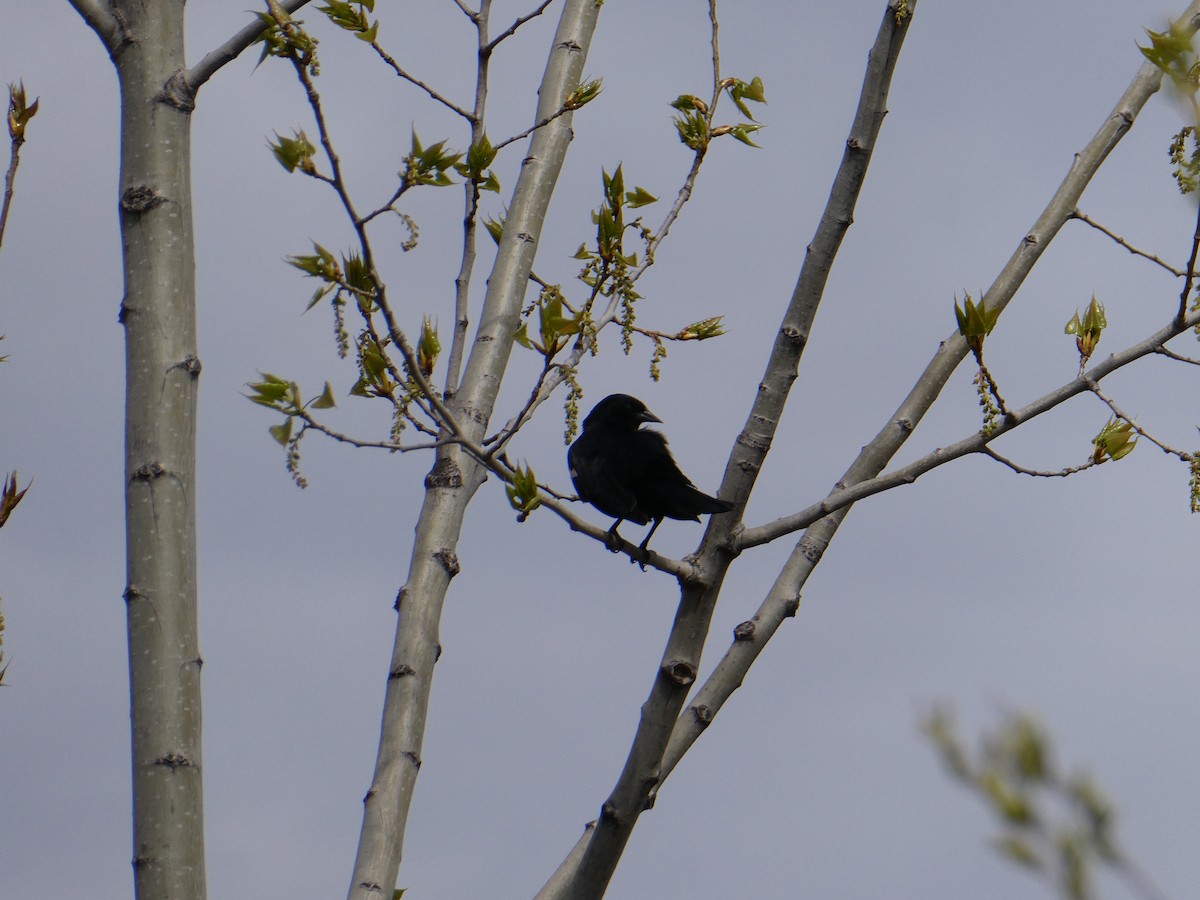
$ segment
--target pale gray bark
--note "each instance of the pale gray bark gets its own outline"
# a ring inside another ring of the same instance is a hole
[[[372,784],[364,801],[363,827],[348,897],[352,900],[377,900],[390,894],[398,876],[407,817],[419,768],[433,671],[439,652],[439,623],[448,585],[459,568],[456,547],[467,506],[487,474],[457,443],[442,447],[426,480],[426,490],[406,583],[396,603],[399,617],[386,690],[380,742]],[[483,439],[512,347],[544,219],[571,137],[571,114],[558,117],[534,133],[516,185],[460,388],[448,401],[464,437],[476,445]],[[535,122],[544,120],[561,109],[564,98],[578,85],[601,6],[596,0],[568,0],[563,10],[540,88]]]
[[[184,63],[183,0],[113,4],[120,40],[110,50],[120,78],[122,113],[119,207],[124,249],[125,290],[120,315],[126,334],[126,441],[127,605],[131,690],[135,886],[138,900],[206,897],[203,820],[200,673],[201,666],[197,622],[195,502],[195,434],[199,361],[196,345],[195,284],[190,161],[190,114],[162,99],[163,86]]]
[[[197,615],[196,446],[197,395],[200,366],[196,343],[195,264],[192,227],[190,117],[196,88],[250,44],[261,28],[250,24],[202,63],[187,82],[184,37],[184,0],[71,0],[73,6],[100,37],[118,72],[122,108],[118,200],[124,255],[124,292],[119,315],[126,336],[126,600],[130,667],[133,801],[133,865],[138,900],[202,900],[206,895],[202,777],[200,658]],[[288,8],[298,8],[305,0],[289,0]]]

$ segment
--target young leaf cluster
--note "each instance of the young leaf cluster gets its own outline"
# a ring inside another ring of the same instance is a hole
[[[652,239],[650,230],[639,217],[630,222],[625,221],[626,209],[633,210],[657,202],[657,198],[640,186],[626,192],[622,165],[618,165],[612,174],[602,170],[603,204],[591,214],[596,230],[595,245],[590,248],[583,243],[574,257],[586,263],[577,277],[592,290],[582,314],[590,317],[591,308],[598,297],[614,299],[619,303],[623,346],[626,353],[630,352],[635,318],[635,303],[642,296],[634,290],[631,272],[639,265],[637,252],[626,252],[625,241],[627,232],[633,230],[646,245]]]
[[[1170,23],[1167,32],[1158,32],[1148,29],[1146,31],[1151,43],[1150,47],[1143,47],[1139,45],[1139,49],[1147,59],[1163,72],[1182,93],[1192,96],[1200,85],[1200,64],[1192,47],[1191,35],[1185,24],[1180,21]]]
[[[506,494],[511,505],[518,513],[517,521],[523,522],[527,519],[528,515],[538,508],[541,504],[537,479],[533,470],[527,464],[523,467],[519,467],[514,471],[510,482],[506,487]]]
[[[296,61],[315,78],[319,73],[319,63],[317,55],[318,40],[303,30],[301,21],[293,19],[275,0],[267,0],[268,12],[255,11],[264,29],[255,42],[263,44],[259,65],[269,57],[277,57]]]
[[[253,402],[284,414],[285,418],[283,422],[269,427],[269,433],[287,451],[286,468],[299,488],[307,487],[307,480],[300,474],[299,467],[300,458],[299,445],[308,427],[308,409],[328,409],[337,405],[330,382],[326,382],[320,395],[304,403],[297,383],[269,373],[259,373],[264,380],[247,385],[251,392],[247,397]],[[294,431],[295,420],[300,418],[302,425],[299,431]]]
[[[999,425],[1000,417],[1007,414],[1007,408],[998,391],[998,386],[983,360],[983,349],[985,340],[995,327],[1001,311],[999,307],[989,307],[984,297],[976,304],[969,294],[965,293],[964,303],[961,307],[955,297],[955,315],[958,329],[975,358],[978,368],[974,380],[983,416],[983,430],[985,434],[992,434]]]
[[[302,129],[294,132],[291,138],[283,137],[276,133],[276,142],[268,142],[268,145],[276,159],[284,169],[290,173],[298,169],[309,176],[317,175],[317,169],[313,158],[316,153],[316,149]]]
[[[1126,456],[1133,451],[1137,442],[1137,432],[1132,423],[1113,416],[1093,439],[1093,462],[1100,463],[1108,459],[1115,461]]]
[[[414,128],[412,135],[410,152],[404,159],[404,167],[401,173],[401,193],[409,187],[420,185],[437,186],[448,186],[455,183],[449,175],[447,170],[456,169],[464,155],[447,149],[445,139],[425,148],[422,144]]]
[[[1082,371],[1097,346],[1103,331],[1108,325],[1105,309],[1093,294],[1092,299],[1082,316],[1078,310],[1064,328],[1064,333],[1076,336],[1076,343],[1080,358],[1080,371]]]
[[[23,498],[29,488],[29,484],[23,489],[18,490],[18,475],[15,471],[6,477],[0,499],[0,528],[5,525],[13,511]]]
[[[454,168],[464,179],[473,184],[480,190],[499,192],[501,188],[500,182],[491,167],[498,151],[491,143],[486,134],[482,134],[470,147],[464,161],[454,163]]]
[[[563,294],[558,286],[548,286],[542,290],[535,308],[537,312],[540,331],[539,339],[533,339],[528,334],[528,322],[522,322],[515,336],[516,341],[525,348],[535,350],[544,356],[547,364],[563,349],[572,337],[582,332],[586,322],[581,314],[571,314],[564,304]]]
[[[23,82],[16,84],[9,84],[9,91],[8,126],[11,140],[15,143],[23,142],[25,138],[25,130],[28,123],[37,113],[39,105],[39,99],[35,98],[32,103],[28,103]]]
[[[728,125],[712,126],[714,112],[704,100],[697,96],[689,94],[681,94],[669,105],[679,113],[673,119],[678,135],[683,144],[697,153],[704,153],[713,138],[729,135],[749,146],[759,147],[749,136],[761,129],[750,109],[748,102],[766,104],[763,80],[757,76],[749,82],[730,77],[720,80],[718,87],[727,94],[742,115],[751,121]]]
[[[325,6],[318,7],[318,11],[326,15],[332,23],[345,30],[351,32],[359,39],[372,44],[377,38],[379,25],[378,20],[372,23],[367,14],[374,12],[375,0],[357,0],[357,2],[345,2],[345,0],[328,0]]]

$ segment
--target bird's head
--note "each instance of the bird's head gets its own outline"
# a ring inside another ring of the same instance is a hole
[[[635,430],[645,423],[660,423],[661,419],[650,412],[643,402],[634,397],[624,394],[612,394],[599,401],[585,419],[583,425],[585,430],[591,427],[600,426],[623,429]]]

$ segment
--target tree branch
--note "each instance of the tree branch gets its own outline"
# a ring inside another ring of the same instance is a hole
[[[1108,237],[1127,250],[1133,255],[1140,256],[1158,265],[1177,277],[1183,277],[1185,273],[1167,263],[1156,255],[1141,250],[1130,243],[1120,236],[1085,214],[1077,208],[1072,214],[1071,218],[1084,222]]]
[[[440,648],[440,618],[450,581],[460,568],[456,548],[466,510],[484,477],[484,467],[453,443],[440,449],[429,475],[410,560],[408,578],[397,599],[398,622],[386,689],[378,755],[371,785],[364,802],[363,825],[349,893],[350,900],[374,900],[394,887],[402,855],[405,829],[419,767],[434,667]],[[488,281],[476,336],[460,387],[451,403],[469,441],[482,440],[511,351],[542,225],[571,140],[571,116],[565,116],[533,134],[527,158],[514,188],[507,222]],[[539,90],[538,120],[561,106],[563,99],[577,87],[601,8],[594,0],[566,0]]]
[[[729,460],[719,495],[738,504],[733,513],[712,516],[699,552],[696,578],[682,585],[681,603],[648,699],[643,705],[636,735],[619,781],[603,807],[582,853],[574,849],[538,895],[539,900],[602,896],[635,824],[661,780],[663,755],[696,674],[720,587],[733,556],[732,533],[756,479],[786,400],[834,259],[849,225],[885,113],[887,91],[911,17],[898,17],[891,6],[886,11],[869,57],[858,109],[826,209],[808,251],[749,416]]]
[[[223,44],[203,57],[199,63],[177,77],[179,82],[177,89],[194,105],[194,98],[200,87],[225,65],[235,59],[255,42],[264,29],[261,22],[255,18]],[[290,14],[307,4],[310,0],[281,0],[280,5],[283,10]]]
[[[123,23],[118,19],[110,0],[68,0],[76,11],[97,34],[105,48],[112,56],[125,39]]]
[[[802,536],[747,629],[740,630],[729,649],[676,724],[661,767],[660,781],[666,778],[744,679],[759,654],[784,620],[795,613],[803,587],[851,506],[847,505],[813,523]],[[1068,174],[1029,233],[1024,238],[987,293],[988,300],[1005,307],[1044,250],[1077,205],[1081,193],[1109,153],[1129,129],[1139,111],[1160,85],[1160,71],[1148,62],[1140,70],[1094,138],[1074,160]],[[967,352],[966,343],[957,334],[945,341],[905,400],[850,467],[829,499],[851,486],[875,478],[910,435]],[[1200,25],[1200,2],[1194,1],[1180,18],[1193,34]],[[739,546],[746,547],[766,536],[748,531],[739,539]],[[1087,388],[1080,378],[1071,384],[1075,394]],[[1161,342],[1152,340],[1145,352],[1160,352]],[[1102,377],[1107,362],[1091,370]],[[1159,334],[1177,334],[1175,325]],[[1017,415],[1029,415],[1023,409]]]
[[[502,41],[512,36],[523,25],[542,14],[555,0],[544,0],[533,11],[526,15],[518,18],[502,33],[482,47],[487,53],[491,53]]]

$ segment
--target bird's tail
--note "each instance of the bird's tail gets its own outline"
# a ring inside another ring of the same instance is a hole
[[[705,494],[691,484],[674,486],[668,495],[663,497],[664,505],[663,514],[668,517],[678,519],[691,519],[698,520],[699,514],[727,512],[733,508],[733,504]]]

